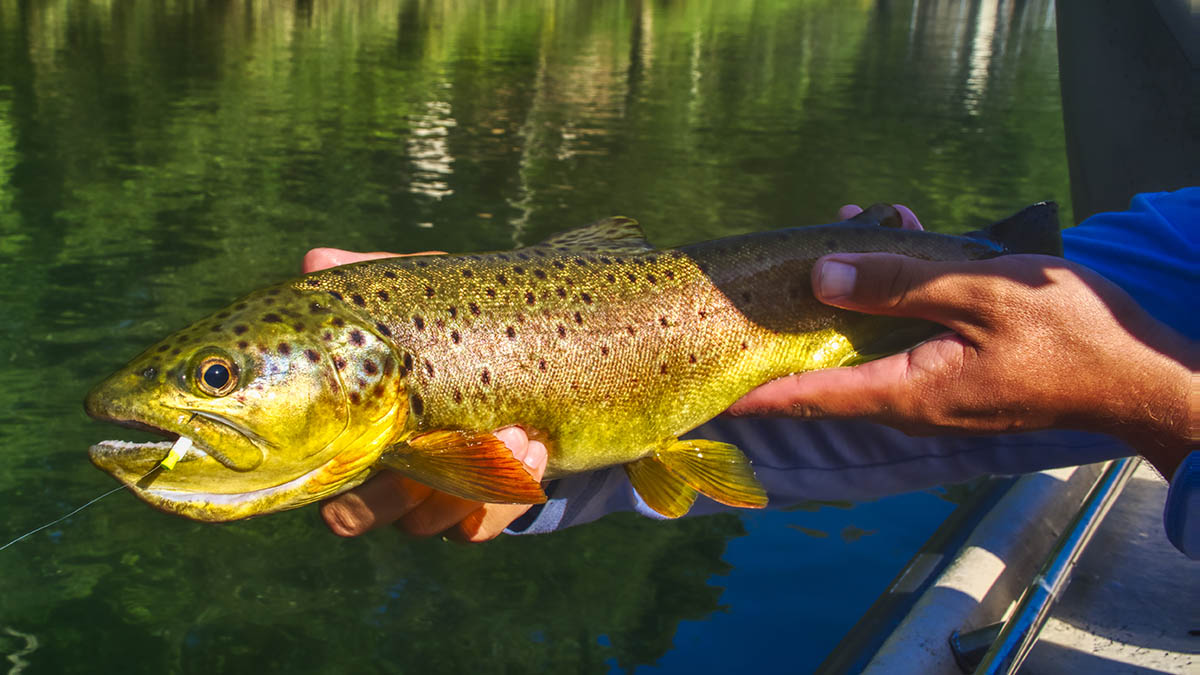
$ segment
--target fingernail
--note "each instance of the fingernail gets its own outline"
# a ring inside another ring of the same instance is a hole
[[[839,300],[849,297],[853,291],[856,280],[857,269],[852,265],[834,260],[827,260],[820,267],[816,287],[818,297],[823,300]]]
[[[523,461],[531,469],[536,470],[547,461],[547,450],[543,443],[536,441],[531,441],[528,446],[528,451]]]

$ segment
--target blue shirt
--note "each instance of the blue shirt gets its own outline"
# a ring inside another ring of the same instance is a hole
[[[786,505],[806,499],[862,500],[961,481],[984,474],[1012,474],[1094,462],[1132,454],[1129,447],[1111,436],[1066,430],[1053,430],[1000,436],[912,438],[892,428],[863,421],[729,418],[721,417],[687,434],[736,444],[748,455],[773,504]],[[1150,314],[1194,340],[1200,335],[1200,316],[1195,299],[1200,296],[1200,238],[1196,228],[1200,212],[1200,187],[1175,192],[1137,195],[1128,212],[1099,214],[1063,233],[1065,257],[1096,270],[1131,294]],[[506,530],[512,534],[546,532],[588,522],[615,511],[633,510],[651,518],[663,518],[644,504],[619,467],[560,479],[548,485],[548,503],[533,508]],[[1200,557],[1200,459],[1193,452],[1177,473],[1169,494],[1165,520],[1169,539],[1192,558]],[[698,515],[728,509],[701,496],[688,515]]]

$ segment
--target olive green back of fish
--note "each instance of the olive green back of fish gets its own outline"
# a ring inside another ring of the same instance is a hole
[[[737,448],[705,441],[678,442],[677,437],[718,414],[751,389],[781,375],[842,365],[904,349],[942,329],[931,323],[866,316],[833,309],[816,301],[811,292],[810,271],[817,258],[831,252],[886,251],[935,260],[980,259],[1006,252],[998,242],[897,229],[894,211],[876,207],[851,222],[739,236],[670,250],[651,250],[633,220],[616,218],[567,232],[536,246],[503,253],[387,259],[338,268],[296,281],[295,288],[325,293],[359,311],[378,336],[395,344],[409,402],[409,440],[441,429],[479,433],[514,424],[542,433],[550,449],[547,477],[625,464],[640,495],[664,515],[681,515],[699,491],[723,502],[743,506],[764,506],[766,497]],[[409,442],[384,455],[384,463],[423,479],[461,468],[425,465]],[[438,486],[455,492],[457,482],[438,475]],[[457,487],[459,495],[480,498],[474,488]]]

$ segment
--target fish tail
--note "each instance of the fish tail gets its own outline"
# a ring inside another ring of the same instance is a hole
[[[1061,257],[1063,253],[1061,233],[1058,218],[1058,204],[1048,201],[1034,204],[1007,218],[978,231],[969,232],[964,236],[991,241],[1003,247],[1005,253],[1018,254],[1022,253],[1052,255]]]

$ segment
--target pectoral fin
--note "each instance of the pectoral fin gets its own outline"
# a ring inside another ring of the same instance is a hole
[[[423,434],[410,439],[405,443],[391,448],[380,457],[379,463],[384,467],[395,470],[431,487],[463,498],[481,502],[533,504],[546,502],[546,497],[540,485],[529,473],[522,462],[516,459],[504,444],[491,433],[440,430]]]
[[[766,493],[755,477],[747,459],[737,447],[729,444],[700,439],[674,440],[651,455],[624,466],[631,482],[648,506],[664,516],[673,518],[684,515],[691,506],[698,491],[721,503],[737,507],[762,508],[768,503]]]

